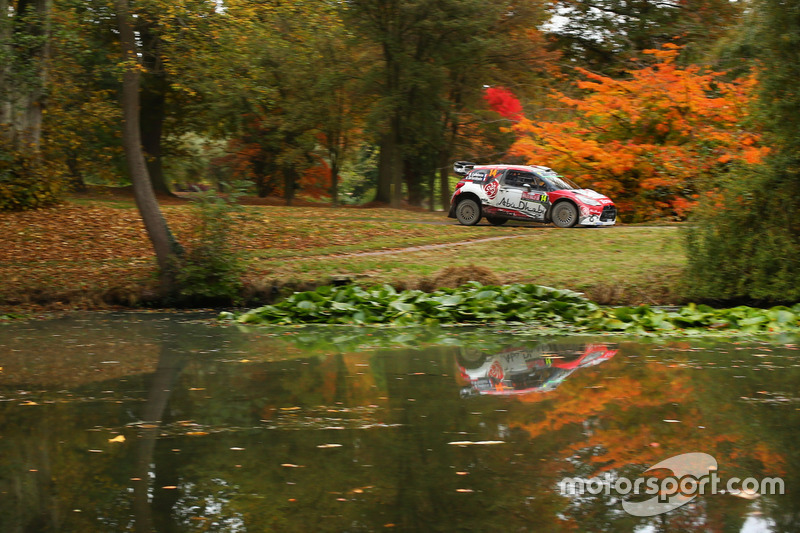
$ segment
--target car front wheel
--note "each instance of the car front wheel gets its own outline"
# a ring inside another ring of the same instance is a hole
[[[562,228],[569,228],[574,226],[578,220],[578,212],[576,207],[571,203],[565,201],[560,203],[559,203],[553,208],[552,215],[552,220],[555,225]]]
[[[465,199],[458,203],[456,210],[456,218],[461,224],[470,226],[478,223],[481,217],[480,205],[475,200],[469,199]]]

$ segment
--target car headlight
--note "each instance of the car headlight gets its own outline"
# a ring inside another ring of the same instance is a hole
[[[598,206],[602,205],[601,203],[594,199],[584,196],[578,196],[579,199],[584,203],[588,205],[594,206]]]

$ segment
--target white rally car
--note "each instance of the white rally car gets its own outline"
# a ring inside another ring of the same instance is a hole
[[[493,225],[500,225],[509,220],[533,221],[547,223],[551,222],[557,226],[565,228],[576,226],[610,226],[616,223],[617,211],[614,203],[607,197],[592,190],[580,188],[565,177],[560,176],[550,168],[539,166],[507,165],[482,165],[461,161],[454,164],[454,172],[462,176],[451,199],[451,206],[448,216],[465,225],[476,225],[483,216]]]

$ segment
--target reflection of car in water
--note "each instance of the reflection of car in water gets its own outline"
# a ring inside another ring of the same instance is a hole
[[[489,355],[484,355],[466,352],[460,355],[458,361],[461,378],[467,385],[460,390],[463,397],[478,394],[508,395],[551,391],[579,368],[597,365],[613,357],[619,351],[605,344],[589,344],[578,346],[562,346],[543,344],[534,348],[512,349]]]

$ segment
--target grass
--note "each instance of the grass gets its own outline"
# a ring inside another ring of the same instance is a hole
[[[306,289],[330,282],[333,277],[348,277],[361,284],[389,283],[399,288],[431,288],[457,285],[470,278],[489,283],[534,283],[581,291],[602,304],[674,304],[683,302],[679,280],[685,260],[678,226],[618,226],[609,228],[564,230],[535,224],[463,227],[441,213],[381,208],[343,208],[248,205],[233,240],[249,264],[245,280],[249,296],[256,300],[280,290]],[[156,271],[152,250],[132,201],[116,197],[107,199],[79,199],[54,208],[22,213],[0,213],[0,280],[0,311],[35,305],[50,307],[85,308],[113,304],[137,305],[152,286]],[[193,223],[189,204],[175,200],[162,206],[166,218],[179,239],[186,239]]]
[[[629,226],[612,228],[563,230],[529,226],[522,231],[509,232],[506,228],[480,227],[481,232],[476,238],[513,235],[510,239],[415,251],[398,251],[381,255],[354,255],[342,257],[337,255],[295,256],[291,262],[266,258],[251,260],[251,274],[275,284],[282,280],[289,280],[298,285],[337,276],[350,276],[363,284],[389,283],[402,288],[427,287],[436,273],[448,267],[461,267],[465,272],[481,266],[491,271],[500,283],[534,283],[581,291],[600,303],[644,303],[661,304],[682,302],[678,279],[685,261],[677,227],[656,227]]]

